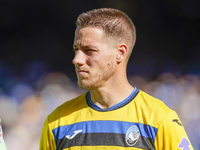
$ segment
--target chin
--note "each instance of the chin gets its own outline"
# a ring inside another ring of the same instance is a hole
[[[82,82],[78,81],[77,83],[80,88],[86,89],[90,89],[90,86],[87,85]]]
[[[79,87],[85,89],[89,90],[96,89],[96,86],[89,84],[84,83],[81,81],[79,81],[77,82]]]

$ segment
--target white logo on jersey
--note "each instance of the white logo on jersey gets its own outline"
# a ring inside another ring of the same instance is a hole
[[[136,144],[139,138],[140,134],[140,132],[137,126],[134,125],[132,126],[127,130],[126,135],[126,143],[130,146],[132,146]]]
[[[74,131],[74,134],[72,135],[67,135],[66,138],[68,139],[72,139],[78,134],[84,130],[81,129],[79,130]]]

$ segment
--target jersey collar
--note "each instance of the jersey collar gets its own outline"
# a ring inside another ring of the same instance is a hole
[[[134,99],[134,98],[138,93],[139,91],[135,86],[134,89],[132,93],[125,99],[119,103],[118,103],[115,105],[107,109],[103,109],[98,106],[92,102],[91,98],[90,97],[90,91],[87,92],[86,97],[87,104],[92,108],[98,111],[102,111],[103,112],[115,110],[124,106]]]

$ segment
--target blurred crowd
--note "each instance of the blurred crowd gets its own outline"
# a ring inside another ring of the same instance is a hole
[[[5,141],[8,150],[37,150],[39,147],[40,136],[44,121],[48,114],[52,112],[55,108],[66,101],[71,99],[84,92],[85,91],[77,87],[76,83],[73,83],[66,74],[59,72],[40,72],[38,69],[39,74],[32,80],[24,80],[5,74],[6,70],[0,66],[0,116],[2,123]],[[129,76],[130,83],[134,86],[163,101],[169,107],[177,112],[183,124],[195,150],[200,149],[200,142],[199,144],[200,136],[200,80],[199,76],[192,74],[183,75],[178,77],[171,73],[164,73],[153,79],[147,79],[141,76],[133,75]],[[43,69],[36,65],[36,68]]]
[[[29,1],[22,0],[18,1],[13,1],[1,0],[0,5],[1,14],[0,21],[0,111],[1,124],[3,127],[4,137],[8,150],[37,150],[39,147],[40,136],[44,121],[48,114],[52,112],[56,107],[68,100],[77,96],[85,91],[77,87],[75,79],[72,74],[74,66],[70,61],[74,54],[72,49],[76,17],[81,13],[94,8],[109,7],[117,8],[126,12],[133,20],[137,29],[137,43],[134,49],[134,58],[129,60],[132,64],[128,70],[129,78],[132,85],[165,102],[166,105],[177,112],[183,124],[195,150],[200,150],[200,75],[196,74],[200,72],[200,63],[199,59],[200,55],[200,31],[199,29],[200,11],[199,7],[200,1],[196,0],[184,1],[157,1],[135,0],[108,0],[92,1],[88,0],[62,1],[49,1],[47,2],[39,0]],[[41,60],[44,62],[32,62]],[[61,71],[51,71],[56,69]],[[194,74],[185,73],[190,72]]]

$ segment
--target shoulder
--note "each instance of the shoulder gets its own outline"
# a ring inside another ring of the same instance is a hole
[[[76,111],[87,106],[86,99],[86,93],[84,93],[79,96],[75,98],[68,101],[67,101],[61,105],[56,108],[48,117],[49,122],[51,122],[55,120],[59,120],[57,119],[64,117],[62,116],[66,116],[70,114],[71,114],[71,113]]]
[[[140,97],[140,102],[146,105],[146,107],[149,107],[149,109],[154,109],[160,111],[162,111],[166,113],[170,113],[172,110],[167,106],[166,105],[164,102],[146,93],[142,91],[140,91],[138,95],[139,99]]]
[[[141,109],[141,113],[148,119],[148,123],[155,127],[158,127],[162,122],[169,114],[175,112],[169,108],[169,107],[165,105],[165,103],[158,99],[142,91],[140,91],[136,97],[135,99],[137,107],[139,107]]]

